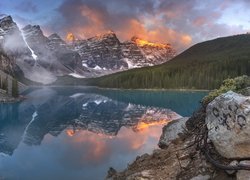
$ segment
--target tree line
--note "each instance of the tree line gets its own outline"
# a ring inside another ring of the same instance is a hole
[[[5,92],[6,90],[6,94],[8,94],[9,88],[8,78],[7,74],[6,76],[1,76],[0,74],[0,89],[4,90]],[[17,97],[19,96],[19,92],[18,81],[14,78],[12,78],[11,90],[11,94],[13,97]]]

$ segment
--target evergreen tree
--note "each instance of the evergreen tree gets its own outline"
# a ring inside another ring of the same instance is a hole
[[[3,89],[2,84],[2,76],[0,74],[0,89]]]
[[[13,79],[12,82],[12,96],[14,97],[18,97],[19,95],[18,85],[18,81],[15,79]]]
[[[5,92],[8,92],[8,78],[6,75],[5,79],[1,80],[2,82],[2,89],[7,91]]]

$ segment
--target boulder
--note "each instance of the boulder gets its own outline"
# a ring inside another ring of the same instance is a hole
[[[189,118],[185,117],[186,118],[183,118],[175,120],[172,121],[165,126],[163,128],[162,134],[159,141],[158,146],[163,149],[168,147],[171,142],[181,137],[184,133],[185,124],[186,122]]]
[[[250,96],[244,96],[230,91],[217,97],[212,102],[208,104],[206,111],[206,122],[208,130],[208,137],[213,143],[217,151],[223,156],[227,158],[243,158],[250,157],[250,122]]]

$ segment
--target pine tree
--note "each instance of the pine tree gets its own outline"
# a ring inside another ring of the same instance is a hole
[[[2,84],[2,78],[0,74],[0,89],[3,89]]]
[[[8,91],[8,78],[7,75],[3,81],[2,79],[2,89],[7,91],[6,92]]]
[[[18,81],[15,79],[13,79],[12,82],[12,96],[14,97],[18,97],[19,95],[18,85]]]

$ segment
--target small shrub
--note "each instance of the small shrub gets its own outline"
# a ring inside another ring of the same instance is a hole
[[[228,79],[224,80],[222,84],[219,89],[216,89],[208,94],[208,95],[203,98],[202,103],[204,105],[206,105],[212,101],[218,96],[231,90],[231,91],[238,92],[242,91],[245,87],[246,88],[250,86],[250,77],[245,75],[231,79]]]

